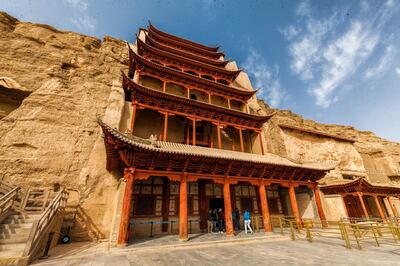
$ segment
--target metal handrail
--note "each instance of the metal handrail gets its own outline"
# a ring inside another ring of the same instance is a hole
[[[34,221],[24,252],[24,256],[29,256],[33,254],[35,250],[39,247],[39,243],[41,239],[45,236],[46,231],[51,224],[55,215],[59,210],[64,208],[66,204],[68,197],[68,192],[63,188],[56,196],[53,200],[47,207],[38,219]]]
[[[0,217],[2,217],[10,210],[11,210],[18,195],[18,193],[21,188],[19,187],[15,187],[10,191],[0,198]]]

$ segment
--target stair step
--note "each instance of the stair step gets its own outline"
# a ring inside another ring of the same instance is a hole
[[[30,230],[26,232],[16,233],[10,233],[12,234],[6,233],[0,233],[0,240],[3,239],[12,239],[20,237],[23,238],[28,238],[30,233]]]
[[[22,256],[23,252],[23,250],[2,250],[0,253],[0,258],[17,258]]]
[[[27,243],[9,243],[7,244],[0,244],[0,254],[4,251],[19,251],[23,252],[25,248],[26,244]]]
[[[1,228],[0,231],[0,237],[4,235],[4,236],[16,234],[16,235],[23,234],[29,234],[31,229],[32,228]]]
[[[25,236],[21,236],[17,235],[15,236],[11,237],[13,238],[0,239],[0,244],[7,244],[24,243],[24,245],[27,241],[29,237],[29,235]]]
[[[22,228],[32,228],[33,224],[34,223],[24,223],[18,224],[12,223],[14,224],[0,224],[0,229],[9,229],[13,230],[11,229]]]
[[[32,223],[37,219],[31,218],[11,218],[9,217],[3,221],[2,224],[21,224]]]

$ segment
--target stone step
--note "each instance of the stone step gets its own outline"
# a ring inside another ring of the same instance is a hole
[[[31,230],[31,228],[0,228],[0,236],[3,235],[20,234],[25,234],[30,232]]]
[[[8,217],[1,223],[4,224],[17,224],[32,223],[37,219],[33,218],[20,218]]]
[[[0,244],[0,249],[1,253],[4,251],[19,251],[23,252],[25,248],[26,244],[27,243],[9,243],[5,244]]]
[[[14,236],[11,238],[4,239],[0,239],[0,244],[9,244],[24,243],[24,245],[27,241],[29,237],[29,235],[25,236]]]
[[[34,223],[23,223],[19,224],[13,223],[11,224],[0,224],[0,230],[3,229],[9,229],[13,230],[11,229],[24,228],[32,228],[33,224]]]
[[[14,239],[23,237],[24,238],[28,238],[30,233],[30,231],[29,231],[25,233],[18,233],[20,234],[12,233],[13,234],[0,233],[0,240],[5,239]]]
[[[17,258],[22,256],[23,252],[23,250],[2,250],[0,253],[0,257],[1,259],[8,258]]]
[[[36,219],[40,218],[41,215],[39,214],[12,214],[7,217],[7,218],[11,218],[24,219]]]

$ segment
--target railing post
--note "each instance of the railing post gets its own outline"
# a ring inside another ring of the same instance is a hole
[[[379,242],[378,241],[377,235],[376,234],[375,229],[372,223],[370,226],[375,240],[378,247],[380,246]]]
[[[312,237],[310,227],[308,223],[307,222],[306,229],[306,237],[308,241],[308,242],[312,242]]]
[[[30,253],[35,236],[37,231],[39,220],[35,220],[33,224],[28,238],[27,243],[25,247],[24,253],[24,256],[28,256]]]
[[[289,221],[290,225],[291,233],[291,239],[294,240],[295,240],[295,234],[293,226],[293,222],[291,221]]]
[[[21,200],[21,204],[20,208],[23,210],[25,210],[25,206],[26,207],[29,195],[30,195],[31,187],[29,187],[25,193],[25,195],[22,201]]]

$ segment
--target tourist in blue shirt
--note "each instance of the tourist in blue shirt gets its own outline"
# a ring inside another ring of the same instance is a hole
[[[247,228],[253,235],[253,231],[250,225],[251,224],[251,220],[250,213],[248,210],[245,210],[244,215],[244,222],[245,232],[247,235]]]

